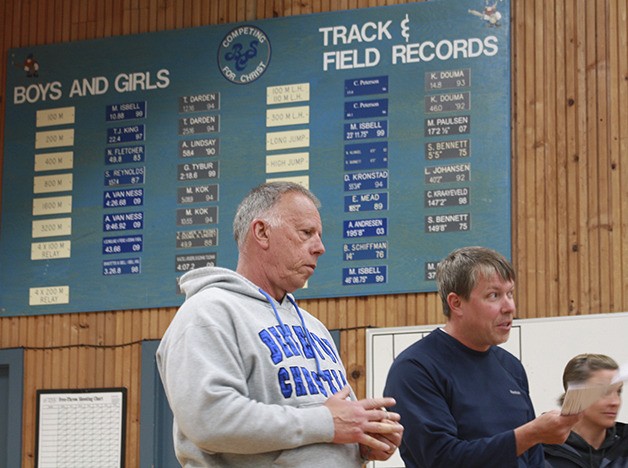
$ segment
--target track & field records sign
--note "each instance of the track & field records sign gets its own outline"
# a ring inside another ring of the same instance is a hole
[[[234,268],[238,257],[230,226],[238,203],[251,188],[266,180],[289,179],[306,185],[321,199],[326,251],[306,288],[297,292],[299,298],[315,298],[434,291],[434,267],[450,250],[465,245],[486,245],[510,256],[510,6],[507,0],[442,0],[427,2],[299,16],[9,50],[7,77],[0,255],[0,316],[177,306],[183,301],[176,280],[188,270],[213,265]]]

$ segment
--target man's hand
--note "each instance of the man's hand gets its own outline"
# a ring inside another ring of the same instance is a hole
[[[377,398],[352,401],[347,399],[351,389],[347,386],[327,400],[325,404],[332,414],[334,425],[334,443],[360,443],[363,456],[370,448],[369,459],[385,460],[390,457],[396,448],[400,444],[403,428],[399,422],[400,418],[399,414],[387,411],[386,408],[395,405],[395,400],[391,398]]]
[[[572,428],[582,417],[581,413],[567,416],[562,414],[557,410],[553,410],[542,414],[533,420],[515,429],[515,435],[517,451],[517,457],[533,446],[539,443],[554,444],[562,444],[567,438]]]
[[[391,421],[389,424],[398,425],[400,429],[399,431],[384,435],[376,434],[371,434],[371,436],[389,445],[388,450],[375,450],[368,446],[360,444],[360,452],[363,459],[370,460],[378,460],[383,461],[390,458],[401,443],[403,431],[403,426],[397,422]]]

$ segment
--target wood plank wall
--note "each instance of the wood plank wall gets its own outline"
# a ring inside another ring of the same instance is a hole
[[[626,0],[511,0],[513,65],[512,176],[513,259],[518,275],[516,298],[521,318],[628,311],[628,9]],[[159,339],[175,313],[174,308],[0,318],[0,348],[24,347],[23,467],[34,465],[36,389],[43,388],[70,388],[124,386],[128,388],[128,405],[126,466],[133,467],[139,464],[140,353],[142,340]],[[4,0],[0,2],[1,87],[0,157],[2,161],[6,69],[9,48],[285,16],[408,3],[404,1],[380,0]],[[399,295],[302,301],[302,305],[323,320],[329,328],[341,330],[341,353],[358,396],[365,395],[365,328],[442,323],[440,304],[435,294]]]

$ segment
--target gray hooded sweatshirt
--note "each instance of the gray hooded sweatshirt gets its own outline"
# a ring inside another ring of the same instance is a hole
[[[180,284],[186,298],[163,337],[157,352],[157,365],[174,418],[173,436],[176,455],[183,467],[360,467],[361,463],[357,444],[333,444],[334,428],[331,412],[323,405],[327,398],[347,384],[346,373],[330,334],[321,322],[297,306],[292,296],[288,294],[280,304],[241,275],[228,269],[207,267],[191,271],[182,276]]]

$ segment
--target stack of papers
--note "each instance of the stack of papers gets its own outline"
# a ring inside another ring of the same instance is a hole
[[[561,410],[561,414],[566,415],[576,414],[584,410],[601,398],[610,392],[615,390],[623,384],[623,382],[628,380],[628,365],[624,365],[620,369],[617,376],[607,385],[568,384],[568,386],[563,404]]]

